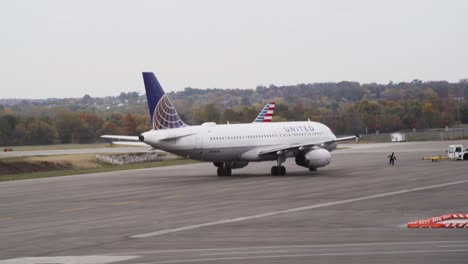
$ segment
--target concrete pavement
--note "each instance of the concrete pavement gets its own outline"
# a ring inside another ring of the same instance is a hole
[[[449,213],[468,212],[468,161],[444,161],[436,163],[421,160],[422,156],[440,153],[448,144],[444,142],[421,142],[423,143],[366,144],[364,148],[351,145],[341,145],[347,148],[332,153],[332,163],[315,174],[295,165],[292,159],[285,164],[288,176],[270,176],[269,171],[274,162],[251,163],[248,167],[233,171],[232,177],[217,177],[214,165],[206,163],[148,169],[0,183],[0,263],[26,263],[30,261],[54,263],[79,263],[79,259],[96,257],[96,263],[237,263],[323,263],[464,263],[468,255],[468,230],[438,229],[406,229],[406,222]],[[386,156],[394,150],[398,158],[394,167],[388,167]]]

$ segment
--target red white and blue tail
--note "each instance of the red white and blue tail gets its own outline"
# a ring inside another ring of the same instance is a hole
[[[272,117],[274,110],[275,106],[275,102],[271,102],[266,104],[260,113],[256,118],[254,121],[255,122],[270,122],[272,121]]]

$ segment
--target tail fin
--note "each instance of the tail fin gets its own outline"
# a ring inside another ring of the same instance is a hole
[[[164,92],[155,75],[151,72],[143,72],[143,76],[147,98],[150,115],[153,129],[168,129],[184,127],[187,125],[183,122],[180,118],[168,96]]]
[[[275,102],[269,102],[271,103],[267,103],[259,114],[254,121],[254,123],[257,122],[271,122],[273,113],[274,112]]]

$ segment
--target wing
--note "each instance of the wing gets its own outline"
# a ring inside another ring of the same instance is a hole
[[[323,142],[307,142],[309,143],[290,145],[285,145],[272,148],[268,149],[264,149],[260,151],[258,155],[260,156],[269,155],[273,154],[278,155],[288,152],[294,152],[306,150],[315,147],[322,147],[326,144]]]
[[[269,149],[262,149],[258,154],[259,156],[268,155],[273,155],[271,154],[280,155],[289,152],[295,152],[307,150],[316,147],[323,148],[327,148],[327,146],[330,146],[334,144],[339,141],[351,140],[352,139],[360,138],[361,137],[357,134],[353,136],[337,138],[334,140],[324,142],[322,141],[312,141],[299,144],[286,145],[274,147]]]
[[[342,141],[350,140],[353,139],[357,139],[361,138],[360,135],[356,134],[354,136],[350,136],[346,137],[336,138],[335,142]]]

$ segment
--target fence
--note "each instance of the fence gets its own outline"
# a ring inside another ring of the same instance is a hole
[[[438,141],[447,140],[468,139],[468,128],[465,127],[461,128],[437,129],[421,130],[413,132],[411,131],[406,132],[406,131],[400,132],[405,134],[406,141]],[[383,133],[381,134],[362,134],[360,141],[367,142],[390,142],[391,138],[390,133]]]

